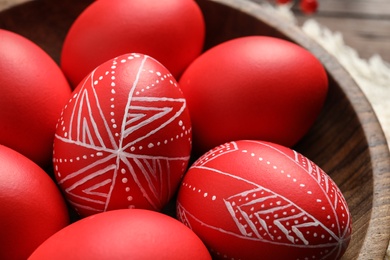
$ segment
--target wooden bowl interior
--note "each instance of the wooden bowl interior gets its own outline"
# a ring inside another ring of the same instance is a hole
[[[320,166],[324,171],[328,173],[339,186],[347,200],[353,219],[353,231],[351,243],[343,259],[367,259],[368,255],[372,259],[384,258],[390,232],[388,228],[382,229],[384,217],[374,223],[375,210],[389,209],[387,205],[373,205],[375,201],[374,194],[378,193],[375,183],[375,174],[384,174],[389,172],[389,158],[386,141],[375,116],[369,104],[359,89],[349,76],[334,59],[293,25],[287,24],[268,14],[255,4],[237,0],[197,0],[205,16],[207,32],[205,49],[232,38],[249,35],[267,35],[285,39],[300,44],[315,54],[323,63],[328,73],[329,79],[329,93],[323,110],[317,121],[310,131],[294,148]],[[60,1],[44,0],[29,2],[0,13],[0,28],[8,29],[21,34],[34,41],[52,56],[58,64],[63,40],[71,24],[77,16],[93,0],[76,0]],[[376,238],[366,238],[374,235],[378,230],[382,230],[382,235]],[[382,160],[382,165],[375,164],[372,160]]]

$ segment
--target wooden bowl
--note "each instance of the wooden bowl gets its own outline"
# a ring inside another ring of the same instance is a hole
[[[298,145],[294,148],[316,163],[333,178],[342,191],[348,203],[353,219],[353,230],[351,243],[343,259],[381,259],[385,257],[390,235],[390,159],[387,142],[372,108],[363,93],[334,57],[329,54],[295,26],[270,15],[254,3],[242,0],[197,0],[203,11],[207,26],[206,48],[232,38],[248,35],[267,35],[289,40],[306,48],[319,58],[327,70],[330,82],[328,98],[322,113],[311,130]],[[22,4],[0,13],[0,27],[14,31],[34,41],[50,54],[59,63],[60,51],[67,31],[78,14],[94,0],[71,0],[63,1],[41,0]]]

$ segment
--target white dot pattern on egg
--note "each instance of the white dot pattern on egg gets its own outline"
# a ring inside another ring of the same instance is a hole
[[[185,99],[173,76],[156,60],[146,55],[131,53],[107,61],[90,73],[75,90],[72,97],[64,108],[58,123],[54,144],[53,161],[56,179],[69,201],[82,216],[119,208],[141,208],[160,210],[172,197],[188,164],[191,147],[191,126]]]
[[[236,141],[219,146],[204,155],[193,164],[185,176],[179,191],[177,209],[178,218],[197,233],[213,251],[232,259],[339,259],[345,251],[351,236],[351,217],[345,199],[337,186],[325,172],[306,157],[289,148],[267,142],[253,141]]]

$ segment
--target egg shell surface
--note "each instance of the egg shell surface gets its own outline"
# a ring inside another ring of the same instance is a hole
[[[19,152],[29,158],[42,167],[47,167],[51,164],[52,154],[52,145],[57,121],[63,107],[70,97],[71,92],[71,88],[61,70],[51,57],[37,45],[28,39],[11,31],[0,29],[0,84],[1,88],[0,93],[0,143],[9,147]]]
[[[319,60],[307,50],[293,43],[277,38],[265,36],[247,36],[230,40],[215,46],[204,53],[193,62],[186,70],[180,79],[179,83],[187,100],[192,120],[194,144],[194,153],[201,155],[214,147],[229,141],[246,139],[261,140],[269,141],[291,147],[295,144],[305,135],[316,119],[322,108],[327,95],[328,85],[327,74]]]
[[[59,189],[45,171],[32,161],[21,154],[5,146],[0,145],[0,159],[1,163],[0,174],[0,203],[1,207],[0,214],[0,259],[25,259],[42,243],[52,235],[69,224],[69,219],[68,210],[64,199]]]
[[[168,216],[154,211],[138,209],[122,209],[96,214],[78,221],[61,230],[47,240],[31,255],[30,260],[39,259],[147,259],[178,259],[211,260],[211,256],[202,241],[197,237],[193,231],[174,218]]]
[[[158,59],[177,79],[183,71],[202,51],[205,37],[205,25],[203,15],[197,3],[192,0],[166,0],[162,1],[148,0],[112,0],[110,1],[95,1],[82,12],[72,25],[65,39],[61,55],[61,67],[74,87],[97,66],[106,61],[122,54],[133,52],[143,53]]]
[[[351,238],[351,216],[346,202],[340,190],[328,175],[309,159],[289,148],[269,142],[244,140],[224,144],[211,150],[196,161],[186,174],[179,190],[177,202],[177,217],[195,232],[203,241],[217,259],[340,259],[347,247]]]
[[[132,53],[122,55],[108,61],[99,66],[83,80],[75,90],[72,97],[64,109],[59,121],[54,143],[54,170],[56,179],[70,202],[82,217],[108,210],[123,208],[142,208],[154,210],[161,210],[174,194],[187,167],[191,151],[191,122],[184,97],[172,74],[156,60],[147,55]]]

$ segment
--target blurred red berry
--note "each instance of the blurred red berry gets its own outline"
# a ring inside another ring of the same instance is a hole
[[[300,3],[300,8],[303,13],[307,14],[311,14],[316,12],[318,8],[318,4],[317,0],[301,0]]]
[[[279,4],[287,4],[293,1],[291,0],[276,0],[276,3]]]

